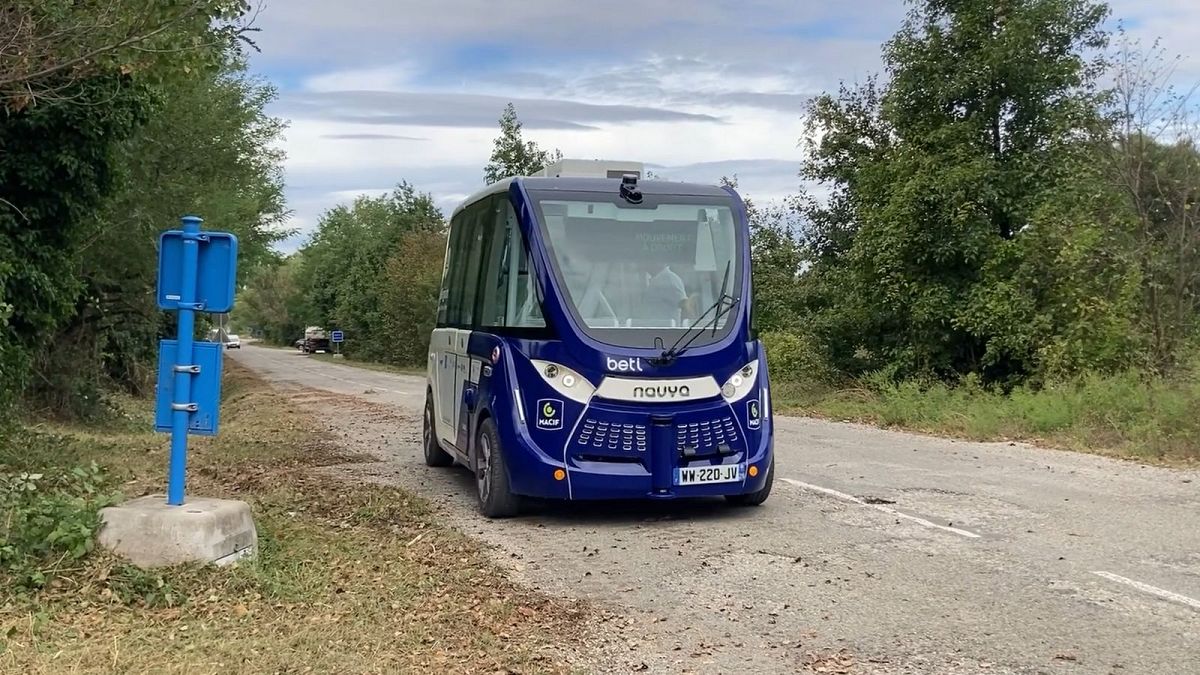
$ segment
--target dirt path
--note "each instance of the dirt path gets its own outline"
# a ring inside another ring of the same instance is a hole
[[[464,469],[434,470],[422,465],[419,443],[422,378],[363,370],[282,351],[249,347],[234,357],[281,387],[308,387],[341,395],[309,407],[351,447],[380,456],[380,463],[340,467],[336,470],[358,479],[396,483],[430,498],[461,530],[495,546],[496,555],[522,582],[552,594],[591,600],[613,611],[600,659],[609,672],[775,673],[796,671],[910,673],[1196,673],[1200,647],[1200,475],[1018,445],[961,443],[803,419],[778,420],[778,482],[771,500],[762,509],[732,510],[720,502],[546,505],[521,520],[488,521],[476,515],[471,477]]]

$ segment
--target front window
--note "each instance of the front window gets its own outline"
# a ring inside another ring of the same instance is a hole
[[[712,328],[716,310],[709,311],[724,292],[735,297],[741,293],[742,234],[734,219],[729,198],[646,195],[642,204],[628,204],[616,194],[585,193],[566,195],[554,192],[536,194],[541,234],[550,252],[555,276],[570,311],[593,338],[611,344],[634,347],[654,347],[660,337],[668,348],[688,328],[698,324]],[[692,344],[697,346],[724,337],[737,313],[736,309],[715,319],[716,335],[709,330]]]

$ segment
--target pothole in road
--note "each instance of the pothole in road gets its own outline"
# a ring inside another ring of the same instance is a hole
[[[937,495],[956,496],[971,496],[970,493],[956,491],[933,487],[904,487],[899,489],[903,492],[925,493]]]

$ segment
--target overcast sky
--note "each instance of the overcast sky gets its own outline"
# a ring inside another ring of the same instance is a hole
[[[812,95],[879,70],[879,47],[899,26],[905,7],[897,0],[862,0],[838,3],[813,0],[642,0],[638,2],[596,2],[581,0],[345,0],[267,0],[257,21],[259,53],[252,66],[281,90],[270,112],[291,121],[285,139],[287,195],[298,235],[281,248],[293,251],[313,229],[323,211],[358,194],[381,194],[403,179],[432,194],[445,211],[481,186],[501,110],[514,101],[528,138],[571,157],[644,161],[666,178],[714,182],[722,175],[738,175],[743,193],[764,201],[794,192],[802,156],[797,146],[804,102]],[[1161,38],[1168,51],[1186,56],[1180,78],[1200,79],[1200,0],[1118,0],[1113,11],[1138,38]]]

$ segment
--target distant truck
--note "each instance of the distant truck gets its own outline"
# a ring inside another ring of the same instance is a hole
[[[330,352],[330,342],[325,330],[317,326],[311,326],[305,329],[304,339],[298,344],[300,351],[306,354]]]

